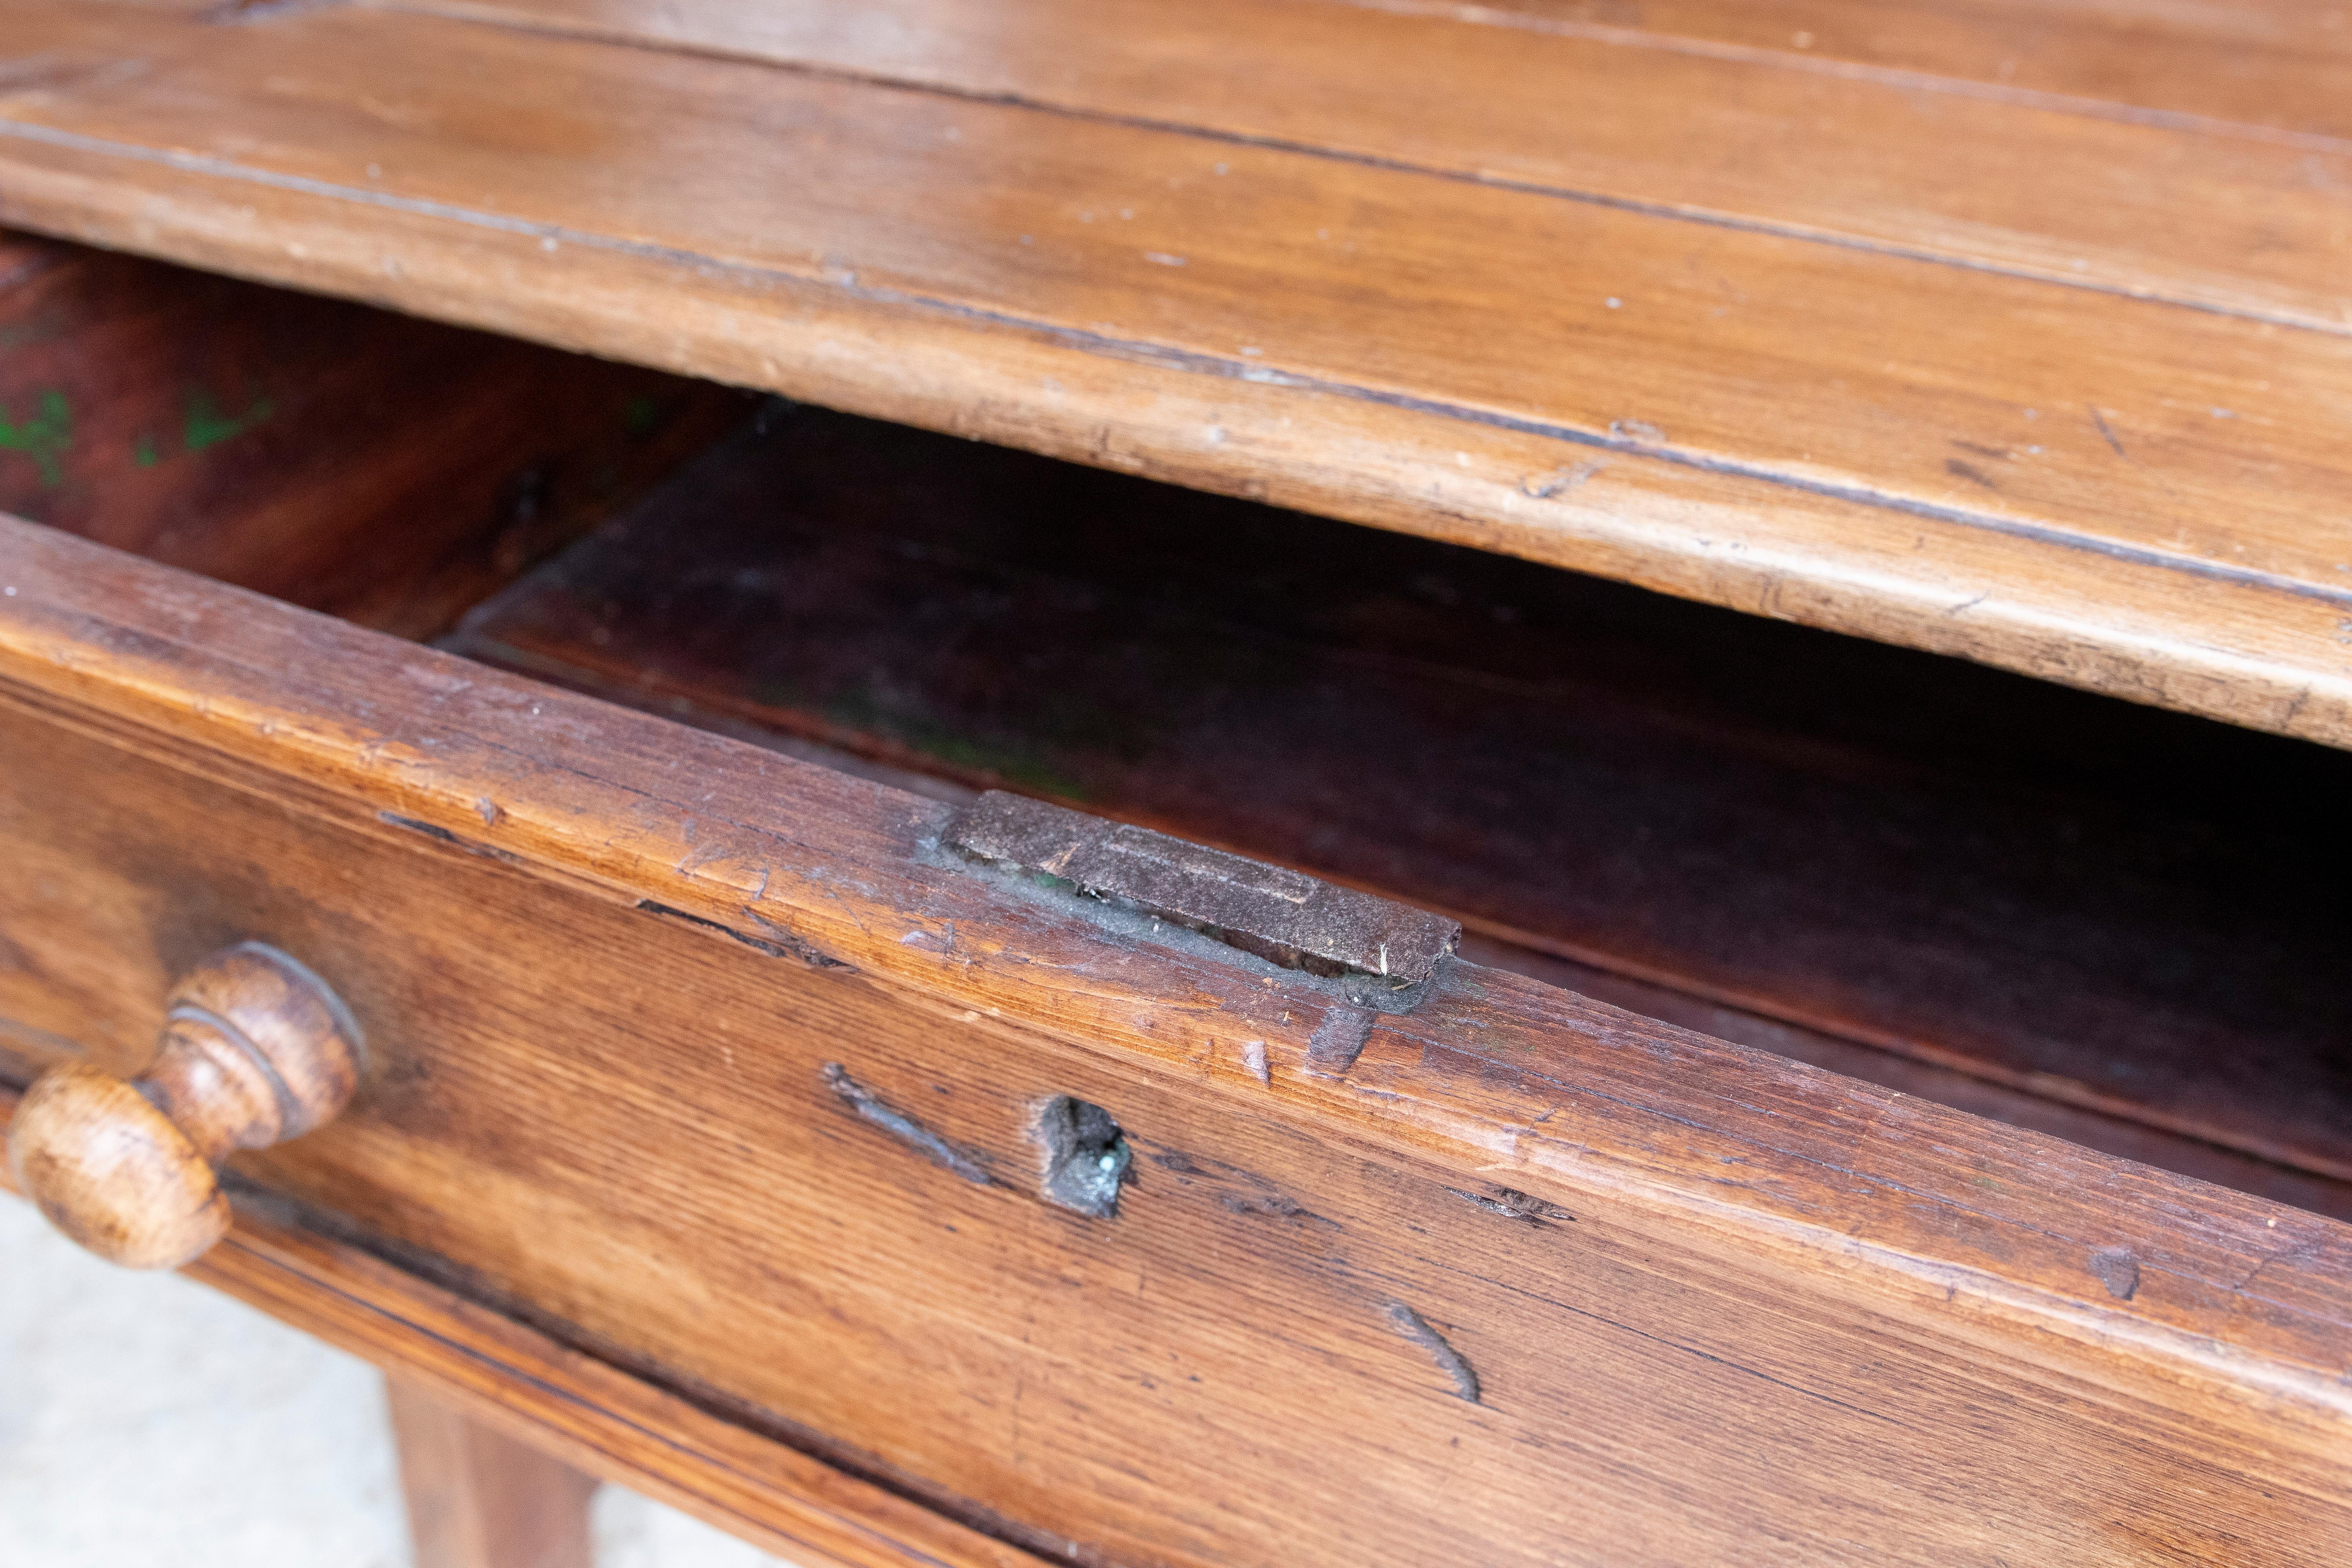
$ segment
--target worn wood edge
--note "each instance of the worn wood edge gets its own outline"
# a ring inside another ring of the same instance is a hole
[[[587,1473],[676,1507],[768,1552],[813,1568],[1016,1568],[1044,1561],[714,1415],[686,1399],[377,1258],[350,1243],[264,1217],[250,1200],[239,1203],[230,1236],[181,1272],[416,1386],[475,1419]],[[20,1095],[0,1082],[0,1137],[4,1137]],[[0,1190],[19,1194],[0,1163]]]
[[[859,955],[868,960],[880,959],[886,962],[874,967],[896,970],[890,977],[902,983],[911,981],[917,990],[931,994],[931,999],[966,1023],[975,1020],[980,1015],[966,1005],[978,988],[968,973],[952,974],[942,980],[938,974],[925,975],[920,960],[911,964],[887,962],[902,958],[908,951],[902,943],[866,947]],[[1066,1040],[1097,1048],[1108,1044],[1129,1047],[1120,1053],[1166,1066],[1166,1058],[1145,1042],[1139,1042],[1131,1030],[1126,1039],[1115,1041],[1099,1033],[1073,1034],[1065,1020],[1030,1017],[1024,1020],[1029,1026],[1040,1027]],[[627,899],[636,889],[648,884],[641,879],[650,868],[643,853],[632,853],[624,866],[604,868],[607,895]],[[689,877],[685,887],[672,886],[667,891],[689,912],[697,907],[710,910],[715,917],[712,923],[721,929],[730,913],[723,897],[714,902],[709,889],[697,889],[690,885],[708,877]],[[1473,1119],[1454,1121],[1453,1135],[1475,1148],[1485,1146],[1496,1135],[1517,1137],[1518,1129],[1498,1129]],[[273,744],[296,739],[296,728],[284,722],[282,713],[276,719],[262,718],[240,728]],[[1372,1142],[1395,1144],[1395,1128],[1378,1116],[1370,1117],[1352,1116],[1346,1119],[1358,1124],[1355,1130]],[[2170,1347],[2196,1361],[2215,1343],[2209,1336],[2194,1335]],[[989,1007],[990,1014],[1010,1011],[1017,1016],[1032,1011],[1015,985],[1009,992],[999,988],[999,993],[1010,1007]],[[576,858],[583,847],[574,842],[568,856],[560,829],[553,843],[542,847],[553,850],[551,859],[559,866],[567,859]],[[858,947],[858,933],[852,929],[827,932],[827,940],[841,939],[835,950]],[[213,699],[205,703],[208,719],[233,720],[236,717],[230,709]],[[444,810],[456,827],[445,830],[452,838],[469,825],[464,810],[449,811]],[[1816,1238],[1835,1249],[1847,1249],[1846,1238],[1831,1232],[1820,1232]],[[2096,1308],[2081,1321],[2095,1325],[2106,1324],[2113,1315],[2109,1310]],[[2052,1297],[2063,1317],[2084,1304],[2075,1298]],[[518,857],[512,851],[500,850],[498,858],[515,860],[527,870],[538,862],[532,857]],[[371,763],[388,763],[396,760],[373,742],[368,748]],[[1304,1059],[1304,1049],[1295,1039],[1281,1046],[1297,1058],[1288,1065],[1296,1068]],[[813,915],[822,923],[825,912],[821,906],[794,910],[795,917],[805,921]],[[1567,1175],[1580,1182],[1593,1166],[1584,1158]],[[696,859],[698,851],[681,844],[669,847],[679,851],[680,862]],[[1154,1006],[1157,999],[1147,993],[1129,999],[1148,1010]],[[2238,1362],[2228,1362],[2232,1386],[2242,1379]],[[1719,1212],[1729,1215],[1748,1215],[1751,1209],[1726,1205]],[[569,868],[562,873],[577,885],[578,869]],[[2028,1291],[2020,1300],[2042,1300],[2040,1294]],[[522,826],[532,814],[526,804],[523,817],[516,825]],[[1659,1191],[1665,1192],[1675,1190],[1671,1179]],[[750,888],[738,888],[738,894],[750,894]],[[1812,1234],[1799,1227],[1791,1235]],[[705,868],[717,863],[715,859],[701,862]],[[406,804],[413,806],[422,804],[411,798]],[[1153,1026],[1147,1021],[1142,1027],[1147,1032]],[[2332,1395],[2336,1391],[2332,1384],[2326,1392]],[[1660,1031],[1681,1036],[1684,1031]],[[1948,1278],[1948,1272],[1936,1276],[1939,1279]],[[1304,1030],[1295,1032],[1303,1039]],[[1133,1048],[1142,1043],[1142,1050]]]
[[[1567,1205],[1604,1193],[1643,1209],[1674,1213],[1671,1234],[1686,1240],[1697,1228],[1715,1236],[1720,1249],[1747,1254],[1763,1272],[1798,1283],[1818,1283],[1819,1271],[1874,1274],[1900,1280],[1915,1322],[1959,1327],[1962,1339],[2006,1353],[2061,1371],[2068,1358],[2037,1353],[2033,1341],[2045,1336],[2209,1374],[2235,1393],[2252,1393],[2260,1400],[2305,1405],[2331,1424],[2352,1421],[2352,1391],[2339,1375],[2315,1382],[2300,1366],[2243,1355],[2210,1336],[2103,1308],[2089,1299],[2034,1288],[1987,1268],[1937,1258],[1723,1198],[1696,1184],[1660,1180],[1657,1172],[1559,1141],[1528,1139],[1516,1125],[1472,1114],[1396,1085],[1402,1075],[1381,1073],[1377,1059],[1359,1064],[1371,1071],[1349,1083],[1360,1124],[1402,1120],[1465,1147],[1487,1151],[1478,1174]],[[1491,972],[1488,985],[1541,984],[1507,972]],[[1887,1102],[1906,1098],[1895,1091],[1871,1089]]]
[[[1755,1142],[1736,1145],[1780,1163],[1727,1195],[1701,1173],[1596,1123],[1580,1143],[1453,1104],[1446,1081],[1408,1068],[1381,1085],[1325,1076],[1309,1058],[1308,1035],[1324,1009],[1276,1025],[1271,995],[1230,964],[1094,929],[1080,911],[1019,900],[973,874],[892,858],[945,820],[940,804],[416,649],[27,525],[0,523],[0,562],[28,582],[34,551],[114,567],[111,588],[44,573],[43,600],[97,596],[118,617],[152,595],[189,637],[210,610],[230,619],[248,666],[142,626],[33,616],[32,593],[0,602],[0,688],[37,686],[257,767],[266,794],[280,773],[315,787],[310,807],[364,826],[380,802],[436,831],[405,841],[436,853],[478,853],[629,903],[651,897],[738,942],[745,914],[963,1026],[1026,1029],[1135,1067],[1185,1076],[1245,1114],[1265,1114],[1269,1087],[1285,1113],[1389,1156],[1517,1173],[1517,1184],[1557,1203],[1612,1199],[1624,1222],[1861,1307],[2172,1406],[2187,1390],[2211,1416],[2233,1407],[2271,1442],[2309,1455],[2338,1454],[2352,1400],[2337,1350],[2352,1311],[2344,1278],[2305,1266],[2311,1237],[2342,1237],[2332,1221],[1912,1100],[1904,1112],[1959,1147],[2028,1150],[2059,1187],[2142,1171],[2198,1208],[2202,1232],[2229,1231],[2251,1278],[2269,1269],[2265,1300],[2307,1328],[2153,1299],[2103,1304],[2087,1272],[2053,1286],[2019,1249],[2049,1238],[2021,1214],[2004,1221],[1991,1202],[1966,1211],[2011,1229],[1990,1250],[1943,1238],[1927,1254],[1856,1238],[1779,1190],[1822,1182],[1817,1161]],[[659,750],[665,770],[706,787],[739,773],[758,780],[757,804],[788,825],[797,804],[827,816],[842,839],[815,850],[779,832],[738,822],[697,844],[688,805],[614,778],[640,744]],[[400,692],[357,699],[300,681],[268,647],[274,630],[331,683],[388,644],[448,730],[395,742],[343,715],[399,702]],[[1686,1031],[1631,1020],[1661,1050],[1685,1054],[1699,1078],[1827,1089],[1874,1119],[1903,1097]],[[1463,966],[1489,993],[1486,1017],[1538,1037],[1565,1027],[1541,984]],[[1270,1086],[1229,1058],[1237,1029],[1265,1037]],[[1024,941],[1093,957],[1046,974],[1016,948]],[[915,928],[899,940],[870,930],[844,890]],[[488,720],[502,739],[486,744],[463,731],[465,719]],[[2286,1308],[2274,1290],[2293,1285],[2322,1305]],[[2264,1217],[2287,1228],[2255,1261]],[[479,803],[496,799],[500,816],[487,836]],[[961,921],[964,945],[936,935]]]
[[[603,236],[551,236],[494,216],[422,212],[305,188],[294,206],[272,183],[177,165],[171,157],[11,137],[0,141],[0,223],[789,395],[857,413],[1616,578],[1678,596],[1994,665],[2064,684],[2336,746],[2352,746],[2352,658],[2336,595],[2221,577],[2050,527],[1991,527],[1670,461],[1627,445],[1598,446],[1270,373],[1249,374],[1145,344],[1111,342],[797,276],[661,253]],[[562,289],[534,286],[551,244],[568,253]],[[658,321],[642,309],[652,293],[666,302]]]

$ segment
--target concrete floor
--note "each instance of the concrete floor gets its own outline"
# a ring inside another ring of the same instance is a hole
[[[175,1276],[123,1272],[89,1258],[50,1232],[29,1205],[0,1194],[0,1564],[26,1568],[406,1568],[412,1559],[378,1375],[369,1365],[321,1345],[224,1296]],[[777,1561],[661,1505],[607,1486],[594,1500],[598,1568],[764,1568]]]

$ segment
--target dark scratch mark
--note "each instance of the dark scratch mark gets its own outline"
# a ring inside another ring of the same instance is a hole
[[[1386,1306],[1388,1317],[1400,1332],[1423,1346],[1454,1382],[1456,1396],[1473,1405],[1481,1403],[1481,1387],[1475,1371],[1461,1354],[1415,1310],[1402,1301],[1391,1300]]]
[[[2128,455],[2097,408],[2089,405],[2084,405],[2099,433],[2117,456],[2128,459]]]
[[[729,925],[648,899],[640,899],[634,907],[642,911],[717,932],[767,956],[796,959],[814,968],[853,969],[851,965],[828,956],[782,928],[754,915],[751,917],[764,928],[778,931],[780,941],[757,937]]]
[[[1944,465],[1947,471],[1955,476],[1970,481],[1987,489],[1997,489],[1999,485],[1979,469],[1957,458],[1947,458]]]
[[[1218,1196],[1219,1205],[1231,1213],[1241,1215],[1303,1219],[1331,1224],[1288,1197],[1277,1193],[1253,1195],[1227,1193]]]
[[[822,951],[786,926],[761,914],[748,905],[741,907],[741,912],[774,943],[815,968],[853,970],[854,966]]]
[[[470,855],[511,864],[520,864],[520,858],[509,852],[464,837],[434,824],[383,811],[378,813],[378,819],[387,825],[415,832]]]
[[[841,1063],[827,1063],[821,1071],[825,1083],[859,1118],[876,1126],[919,1152],[935,1163],[976,1185],[992,1186],[997,1184],[976,1155],[959,1147],[896,1110],[850,1076]]]
[[[2008,448],[1991,447],[1979,443],[1955,438],[1949,444],[1961,450],[1991,459],[2007,460],[2011,454]]]
[[[296,16],[315,12],[337,9],[351,4],[352,0],[224,0],[198,16],[200,22],[216,26],[237,26]]]

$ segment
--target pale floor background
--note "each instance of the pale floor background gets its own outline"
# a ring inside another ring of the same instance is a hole
[[[408,1568],[412,1558],[378,1373],[217,1292],[174,1276],[122,1271],[86,1256],[47,1229],[29,1205],[0,1192],[0,1564],[26,1568]],[[608,1485],[593,1503],[598,1568],[791,1568],[677,1511]]]

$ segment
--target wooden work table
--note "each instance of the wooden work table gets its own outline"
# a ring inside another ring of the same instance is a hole
[[[16,0],[0,21],[0,220],[1384,526],[1422,532],[2336,744],[2352,732],[2352,30],[2341,7],[2282,0],[2190,12],[2156,5],[1518,2],[891,0],[845,7],[741,0],[488,0],[340,5]]]
[[[93,1252],[201,1277],[387,1369],[425,1568],[582,1568],[583,1476],[635,1485],[814,1567],[1333,1568],[1781,1563],[2334,1568],[2352,1559],[2352,4],[2142,0],[6,0],[0,11],[0,1097],[13,1186]]]

